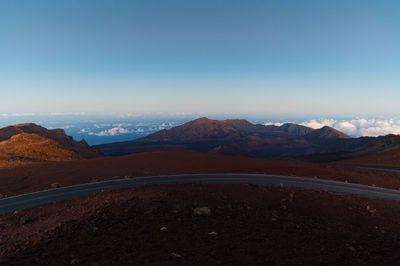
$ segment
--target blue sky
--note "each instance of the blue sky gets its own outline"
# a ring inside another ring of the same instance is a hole
[[[325,1],[318,0],[290,1],[181,0],[105,1],[56,1],[24,1],[2,0],[0,6],[0,113],[85,113],[89,114],[178,112],[280,116],[392,116],[400,112],[400,1],[345,0]]]

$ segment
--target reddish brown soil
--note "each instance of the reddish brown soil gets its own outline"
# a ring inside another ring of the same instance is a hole
[[[393,150],[392,150],[380,153],[373,154],[361,157],[342,161],[339,163],[354,164],[369,166],[384,167],[391,168],[395,168],[400,169],[400,149],[395,149]]]
[[[48,163],[5,169],[0,169],[0,193],[4,195],[12,195],[46,189],[50,188],[54,182],[64,186],[106,179],[141,176],[195,173],[261,173],[313,177],[351,182],[391,188],[400,188],[400,174],[394,173],[386,173],[336,165],[315,164],[285,160],[269,159],[260,159],[238,156],[229,156],[207,153],[183,152],[155,152],[129,155],[120,157],[108,157],[77,161],[66,162]]]
[[[397,265],[400,258],[400,203],[386,200],[375,200],[359,197],[285,188],[273,188],[250,185],[217,185],[190,184],[170,186],[147,186],[142,188],[99,193],[86,197],[21,211],[17,214],[0,215],[0,252],[3,265],[107,265],[318,265]],[[211,216],[195,216],[193,208],[206,206],[211,209]],[[173,261],[169,258],[171,251],[182,255],[183,259]],[[21,217],[33,218],[31,222],[20,225]],[[208,235],[215,231],[217,235]],[[163,226],[168,229],[160,231]]]

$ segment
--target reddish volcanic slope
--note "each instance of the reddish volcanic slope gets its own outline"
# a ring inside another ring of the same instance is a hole
[[[106,179],[141,176],[196,173],[262,173],[312,177],[353,182],[370,185],[375,184],[383,187],[400,188],[400,175],[395,173],[384,173],[355,168],[330,165],[324,165],[276,159],[261,159],[238,156],[232,156],[208,153],[182,152],[155,152],[129,155],[120,157],[104,157],[86,160],[51,163],[45,163],[0,170],[0,193],[4,195],[11,195],[47,189],[54,183],[58,183],[62,186],[77,184]]]
[[[149,186],[133,189],[99,193],[79,199],[61,202],[0,216],[0,264],[9,265],[398,265],[400,244],[400,203],[317,191],[300,190],[288,188],[273,188],[250,185],[218,185],[189,184],[172,186]],[[193,209],[205,206],[210,209],[209,215],[197,216]]]
[[[22,133],[0,142],[0,167],[7,167],[38,162],[45,161],[64,161],[82,159],[83,157],[76,151],[68,148],[51,139],[36,134]]]
[[[21,124],[19,125],[6,127],[0,129],[0,168],[5,167],[11,167],[19,165],[29,164],[46,161],[66,161],[87,158],[98,157],[96,150],[92,148],[83,140],[79,142],[74,141],[72,137],[66,135],[63,129],[48,130],[34,124]]]
[[[371,154],[364,156],[339,162],[339,163],[344,164],[351,164],[369,166],[395,168],[399,169],[400,167],[400,149],[396,148],[398,149],[393,149],[388,151],[377,153]]]
[[[52,129],[50,130],[35,124],[31,123],[26,123],[24,124],[20,124],[3,128],[0,128],[0,142],[9,139],[13,136],[23,133],[36,134],[53,140],[64,146],[75,150],[83,154],[92,155],[95,150],[88,145],[83,138],[80,142],[76,141],[71,137],[67,135],[63,129]]]
[[[347,135],[333,128],[326,126],[319,129],[313,131],[306,135],[306,138],[313,142],[324,142],[328,140],[345,139],[349,139],[351,138]]]
[[[328,141],[330,145],[328,151],[332,151],[340,150],[343,144],[337,146],[337,141],[342,140],[351,140],[348,136],[332,128],[326,127],[316,130],[303,126],[290,123],[285,124],[281,126],[253,124],[246,120],[233,119],[223,120],[213,120],[206,118],[200,118],[167,130],[162,130],[140,139],[124,142],[104,144],[96,146],[103,155],[123,155],[133,153],[156,151],[190,151],[213,152],[224,154],[231,154],[262,158],[267,157],[275,157],[290,154],[306,154],[327,150],[324,146]]]
[[[333,128],[326,126],[316,130],[296,124],[288,123],[281,126],[253,124],[245,120],[234,119],[222,120],[213,120],[206,118],[200,118],[170,129],[159,131],[142,138],[130,141],[97,145],[99,152],[106,156],[116,156],[134,153],[161,151],[194,151],[246,156],[260,158],[268,158],[284,156],[298,156],[295,158],[311,161],[327,162],[357,157],[384,151],[391,148],[400,147],[400,136],[390,135],[376,138],[370,137],[352,138]]]

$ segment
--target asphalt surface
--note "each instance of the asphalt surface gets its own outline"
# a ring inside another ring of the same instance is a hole
[[[97,192],[125,188],[132,188],[142,186],[148,184],[166,184],[170,185],[175,184],[189,183],[226,184],[253,184],[271,186],[284,186],[301,188],[305,189],[322,190],[342,193],[359,195],[374,198],[378,198],[394,200],[400,200],[400,191],[394,190],[342,182],[318,179],[295,177],[272,175],[248,174],[197,174],[193,175],[178,175],[164,176],[142,177],[105,181],[71,186],[31,193],[5,198],[0,200],[0,214],[10,213],[22,209],[42,205],[58,201],[85,196]]]

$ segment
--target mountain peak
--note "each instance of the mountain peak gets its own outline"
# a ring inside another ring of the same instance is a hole
[[[265,130],[263,126],[253,124],[246,120],[237,119],[215,120],[209,119],[203,116],[202,118],[196,119],[179,126],[167,130],[163,130],[152,134],[144,138],[145,140],[156,141],[172,141],[176,142],[195,141],[200,141],[214,139],[221,139],[238,137],[239,136],[257,132],[261,130]]]
[[[304,126],[292,123],[286,123],[277,128],[281,131],[286,132],[287,132],[294,135],[300,136],[304,136],[314,131],[314,129]]]
[[[351,137],[333,128],[328,126],[327,126],[322,127],[322,128],[314,130],[305,136],[309,139],[316,141],[325,141],[329,140],[346,139],[350,139]]]
[[[189,122],[196,123],[202,123],[214,121],[206,117],[202,117],[197,119],[196,119]]]
[[[259,157],[275,156],[287,154],[300,153],[309,153],[327,149],[325,144],[332,144],[329,150],[335,150],[339,148],[334,145],[336,139],[346,139],[350,137],[332,128],[327,127],[317,130],[305,126],[289,123],[280,126],[255,124],[243,119],[214,120],[202,117],[173,128],[159,131],[142,138],[127,142],[105,144],[96,146],[103,155],[120,155],[139,152],[152,151],[176,151],[180,150],[209,151],[228,154],[238,154]]]
[[[14,125],[14,127],[30,127],[28,126],[35,127],[42,127],[34,123],[21,123],[19,124]]]

